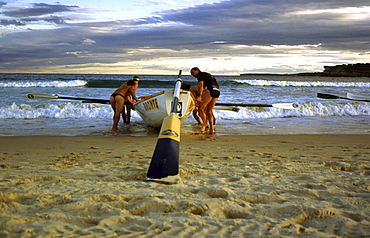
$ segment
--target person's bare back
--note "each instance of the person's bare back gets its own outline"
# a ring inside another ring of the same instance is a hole
[[[110,97],[110,103],[112,108],[114,112],[113,121],[113,125],[111,131],[112,134],[116,134],[118,129],[118,125],[120,118],[121,114],[125,113],[124,112],[125,106],[125,101],[132,103],[131,100],[130,96],[132,96],[136,101],[137,99],[135,93],[137,87],[135,82],[133,80],[129,80],[126,87],[121,87],[114,91],[114,92]]]

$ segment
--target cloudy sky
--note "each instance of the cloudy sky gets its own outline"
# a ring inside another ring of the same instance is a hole
[[[190,68],[195,66],[214,74],[267,73],[291,73],[324,71],[322,66],[353,63],[370,63],[370,0],[231,0],[227,1],[197,0],[62,0],[58,1],[39,0],[0,0],[0,72],[67,73],[154,74],[168,74],[175,75],[181,68],[187,75]]]

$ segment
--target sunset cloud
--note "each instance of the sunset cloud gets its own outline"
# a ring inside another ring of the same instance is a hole
[[[311,0],[302,1],[276,0],[232,0],[168,9],[138,18],[119,18],[110,20],[94,18],[95,14],[102,9],[75,4],[70,5],[50,3],[35,3],[23,7],[13,3],[0,2],[0,23],[4,28],[0,40],[0,72],[38,72],[44,68],[49,71],[66,72],[70,69],[83,73],[90,72],[92,63],[104,66],[104,73],[114,73],[133,70],[129,65],[142,65],[141,71],[136,73],[143,73],[151,67],[150,73],[167,73],[174,64],[180,67],[191,67],[195,65],[206,68],[215,73],[276,72],[297,72],[311,70],[322,70],[324,65],[363,62],[370,62],[370,15],[368,10],[370,6],[369,1],[330,1],[326,2]],[[66,52],[85,52],[82,54],[66,54]]]

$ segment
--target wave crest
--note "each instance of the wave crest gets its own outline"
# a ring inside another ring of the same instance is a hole
[[[309,82],[289,81],[283,81],[263,80],[235,80],[237,83],[242,84],[247,84],[253,86],[266,86],[287,87],[366,87],[370,87],[370,83],[364,82],[327,82],[313,81]]]
[[[54,81],[16,81],[2,82],[0,83],[0,87],[5,88],[11,88],[9,87],[16,88],[21,88],[40,87],[55,87],[59,88],[72,87],[82,87],[86,85],[88,81],[83,80],[79,80],[61,81],[58,80]]]

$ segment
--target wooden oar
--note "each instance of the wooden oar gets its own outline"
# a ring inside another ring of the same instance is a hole
[[[317,97],[327,99],[348,99],[348,98],[340,96],[340,95],[331,94],[323,93],[317,93]]]
[[[181,123],[180,119],[176,115],[176,110],[177,104],[179,100],[180,92],[182,82],[181,77],[181,69],[175,85],[174,94],[171,111],[170,115],[164,118],[157,142],[147,174],[147,180],[159,180],[165,178],[169,176],[173,176],[178,175],[179,169],[179,158],[180,136],[180,127]]]
[[[359,95],[351,93],[347,93],[346,96],[346,97],[334,94],[321,93],[317,93],[317,97],[321,98],[330,99],[343,99],[350,100],[361,101],[370,102],[370,97],[362,95]]]
[[[94,103],[109,104],[110,102],[109,100],[101,99],[89,98],[77,97],[65,95],[52,94],[52,95],[48,94],[34,93],[29,93],[25,95],[29,99],[51,100],[61,99],[68,100],[74,100],[81,101],[84,103]],[[224,110],[239,111],[239,107],[272,107],[284,109],[294,109],[299,107],[299,105],[294,103],[287,103],[265,104],[246,104],[220,103],[216,103],[215,110]]]
[[[108,104],[110,103],[109,100],[102,99],[86,98],[78,97],[63,95],[54,94],[50,95],[49,94],[33,93],[29,93],[25,96],[29,99],[33,99],[52,100],[58,99],[75,100],[82,101],[90,103],[95,103]]]
[[[240,107],[274,107],[284,109],[294,109],[299,107],[299,105],[295,103],[285,103],[267,104],[247,104],[235,103],[237,104],[231,103],[216,103],[216,106],[223,106]]]

